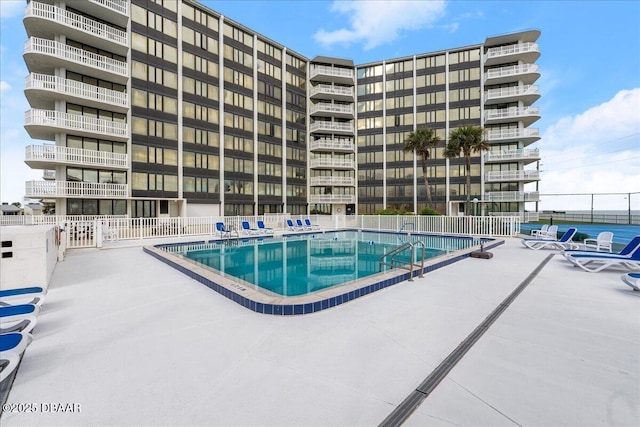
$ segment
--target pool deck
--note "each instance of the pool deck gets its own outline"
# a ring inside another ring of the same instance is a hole
[[[254,313],[144,253],[139,245],[159,243],[146,241],[100,249],[71,250],[56,268],[33,338],[19,369],[7,403],[34,403],[37,413],[4,412],[1,426],[80,426],[93,425],[150,426],[374,426],[380,424],[520,284],[529,284],[407,419],[405,426],[592,426],[640,426],[640,296],[619,279],[625,270],[611,269],[590,274],[571,266],[556,251],[524,249],[517,237],[494,249],[492,260],[470,258],[357,299],[327,310],[300,316],[277,316]],[[76,404],[74,412],[52,412],[50,404]],[[550,260],[535,272],[550,254]]]

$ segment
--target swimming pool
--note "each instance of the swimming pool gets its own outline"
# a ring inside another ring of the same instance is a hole
[[[267,314],[305,314],[335,306],[402,281],[409,279],[409,272],[401,269],[385,269],[379,272],[379,260],[382,255],[406,242],[422,241],[426,246],[425,273],[465,258],[482,243],[489,249],[505,242],[496,240],[465,237],[439,236],[349,230],[333,232],[303,233],[278,237],[253,238],[161,245],[145,247],[145,251],[227,297],[252,310]],[[403,255],[405,263],[410,260],[408,255]],[[420,273],[414,271],[414,277]]]

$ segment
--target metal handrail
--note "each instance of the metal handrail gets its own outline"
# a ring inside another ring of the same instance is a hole
[[[420,267],[420,277],[423,277],[424,267],[425,251],[426,247],[423,241],[420,240],[415,242],[407,242],[382,255],[379,259],[379,271],[382,272],[382,266],[385,265],[394,268],[399,268],[409,270],[409,281],[413,281],[413,273],[414,267]],[[409,263],[402,263],[400,264],[392,257],[410,248],[411,252]],[[415,246],[422,246],[422,253],[420,265],[414,264],[415,254]],[[389,262],[384,262],[384,259],[389,256],[391,257]]]

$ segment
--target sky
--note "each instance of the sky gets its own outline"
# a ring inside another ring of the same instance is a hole
[[[619,193],[592,197],[595,210],[640,210],[640,25],[640,1],[439,1],[200,1],[216,11],[310,59],[318,55],[348,58],[359,64],[482,43],[486,37],[530,29],[542,31],[538,41],[541,57],[537,60],[542,76],[537,82],[542,96],[534,105],[539,106],[542,118],[532,126],[540,129],[541,140],[527,148],[539,148],[541,153],[540,210],[571,210],[590,209],[592,196],[555,196],[564,194]],[[29,169],[24,163],[25,146],[44,142],[31,140],[23,127],[24,113],[30,108],[23,93],[24,79],[28,73],[22,57],[26,35],[22,22],[25,1],[0,0],[0,199],[4,202],[22,202],[26,180],[42,180],[42,171]],[[530,183],[524,190],[533,192],[536,188]]]

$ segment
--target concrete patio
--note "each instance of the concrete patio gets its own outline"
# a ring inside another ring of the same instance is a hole
[[[640,292],[634,292],[619,279],[625,270],[609,269],[592,275],[569,265],[556,251],[528,251],[516,237],[495,249],[493,260],[469,259],[339,306],[309,315],[285,317],[255,314],[142,252],[139,246],[69,251],[64,262],[57,264],[31,345],[26,351],[7,403],[35,403],[36,413],[4,412],[2,426],[75,426],[98,425],[141,426],[378,426],[481,322],[551,254],[555,254],[497,320],[406,421],[406,426],[592,426],[640,426]],[[43,412],[52,404],[75,404],[76,412]]]

